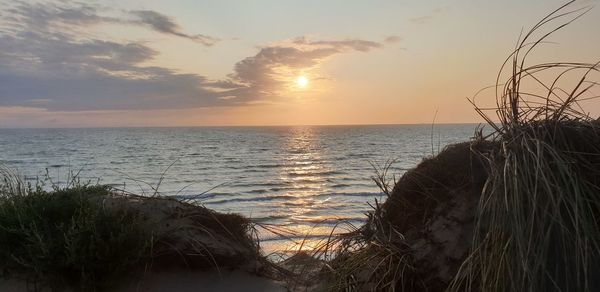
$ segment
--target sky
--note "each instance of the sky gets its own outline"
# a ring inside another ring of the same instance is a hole
[[[507,1],[455,0],[451,1],[279,0],[244,1],[208,0],[133,1],[125,0],[83,1],[0,1],[0,128],[36,127],[124,127],[157,126],[383,124],[432,123],[483,123],[468,99],[484,87],[495,84],[499,68],[515,46],[521,30],[527,30],[548,13],[566,2],[553,0]],[[570,9],[593,7],[586,15],[556,33],[528,59],[531,63],[564,61],[596,63],[600,58],[600,8],[597,1],[577,1]],[[494,91],[484,91],[475,99],[478,105],[489,106],[495,103]],[[591,103],[585,107],[593,115],[600,115],[600,106]]]

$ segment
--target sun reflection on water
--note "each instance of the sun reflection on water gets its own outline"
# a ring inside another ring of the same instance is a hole
[[[280,179],[290,185],[293,190],[287,193],[291,198],[282,203],[282,207],[293,223],[286,227],[295,235],[293,239],[278,242],[275,250],[285,251],[312,250],[326,236],[330,234],[333,226],[331,222],[337,220],[335,217],[319,216],[317,210],[321,208],[326,208],[326,204],[330,203],[331,198],[315,196],[321,194],[326,187],[327,179],[324,174],[332,171],[332,167],[323,158],[323,150],[317,130],[311,127],[299,127],[294,129],[285,144],[285,154],[282,162],[284,166],[278,175]]]

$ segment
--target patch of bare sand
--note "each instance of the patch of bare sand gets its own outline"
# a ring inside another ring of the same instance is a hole
[[[151,292],[172,292],[221,291],[234,292],[238,291],[259,292],[280,292],[287,291],[283,283],[270,279],[253,275],[249,273],[237,270],[216,272],[212,271],[199,272],[180,270],[182,271],[168,271],[148,274],[144,279],[123,285],[113,290],[116,292],[132,292],[136,291]]]

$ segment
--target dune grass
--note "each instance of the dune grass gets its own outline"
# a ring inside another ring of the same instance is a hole
[[[151,196],[140,196],[98,184],[81,184],[74,175],[65,186],[25,185],[20,177],[8,169],[0,168],[0,278],[25,281],[35,291],[45,290],[106,291],[125,285],[137,285],[151,272],[178,270],[200,271],[213,269],[219,272],[223,268],[232,268],[266,275],[272,266],[261,254],[254,224],[248,219],[240,215],[219,213],[197,204],[155,194]]]
[[[126,275],[131,275],[132,268],[139,268],[150,258],[152,238],[138,214],[125,212],[115,213],[106,211],[92,199],[107,195],[109,191],[106,187],[95,185],[84,185],[76,184],[69,187],[48,192],[39,187],[25,186],[19,177],[3,169],[0,187],[0,270],[3,276],[25,280],[35,287],[48,287],[59,290],[68,287],[87,291],[102,290],[113,285]]]
[[[598,85],[595,73],[600,71],[599,63],[550,63],[526,66],[526,58],[535,47],[543,43],[546,37],[583,15],[588,10],[584,8],[568,11],[572,1],[541,20],[532,30],[523,37],[505,64],[512,64],[506,82],[497,84],[497,116],[501,123],[497,126],[482,108],[477,111],[497,130],[492,140],[500,142],[503,148],[492,155],[483,157],[489,162],[490,176],[481,194],[472,252],[451,286],[452,291],[474,290],[479,291],[598,291],[600,287],[597,272],[600,267],[600,232],[599,228],[600,194],[600,124],[585,113],[580,102],[596,98],[592,90]],[[558,85],[568,74],[580,76],[567,88]],[[545,83],[540,75],[554,72],[555,79]],[[546,88],[546,93],[528,91],[532,86]],[[562,21],[552,29],[543,31],[549,26]],[[533,38],[534,34],[543,34],[538,39]],[[503,75],[501,70],[498,79]]]

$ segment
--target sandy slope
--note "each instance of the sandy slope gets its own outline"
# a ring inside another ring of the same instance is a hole
[[[273,280],[260,277],[245,272],[237,271],[221,271],[220,275],[216,272],[206,272],[173,271],[169,272],[153,273],[146,276],[142,282],[135,281],[117,288],[112,291],[121,292],[137,291],[150,292],[171,292],[214,291],[275,292],[282,292],[286,290],[282,283],[277,282]],[[15,280],[6,281],[0,280],[0,291],[23,292],[32,291],[27,289],[27,285],[23,282]]]

